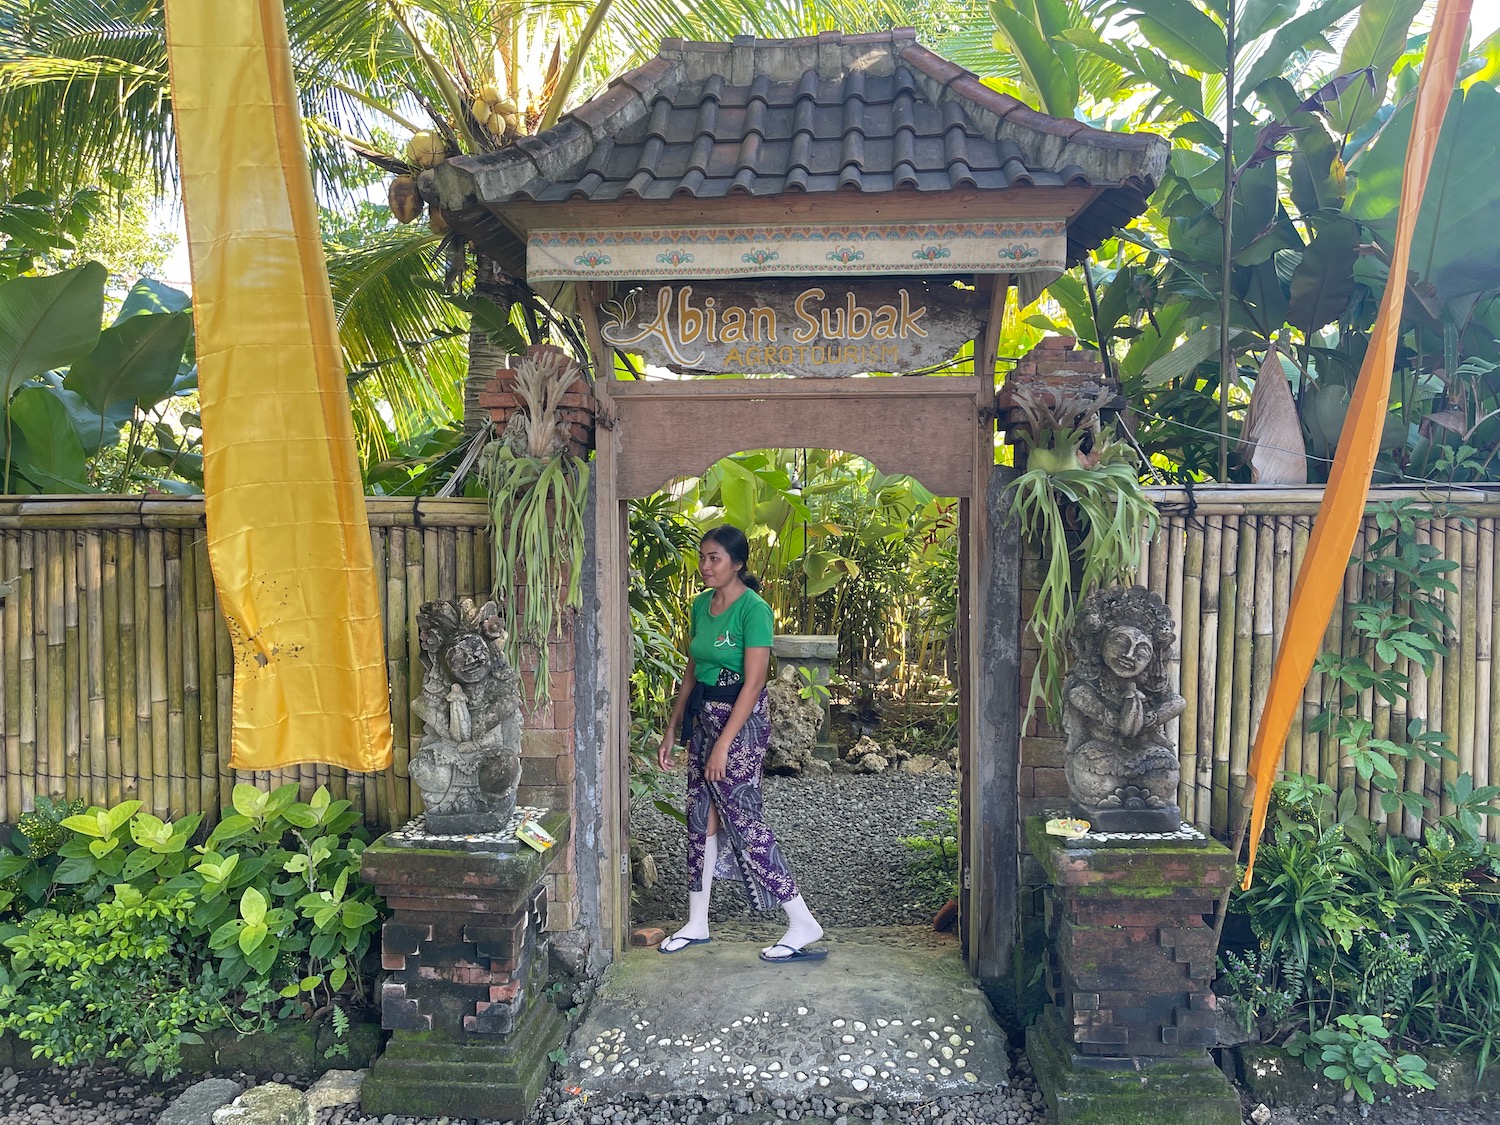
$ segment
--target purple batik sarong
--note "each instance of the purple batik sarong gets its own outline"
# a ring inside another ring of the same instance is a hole
[[[761,788],[763,764],[769,748],[770,725],[767,692],[762,690],[753,710],[731,745],[724,781],[708,782],[704,776],[705,763],[734,706],[728,702],[705,702],[693,727],[688,759],[687,807],[689,842],[689,888],[705,889],[703,874],[705,844],[710,806],[717,809],[720,825],[714,878],[741,881],[750,904],[757,910],[771,911],[800,893],[772,830],[764,821]]]

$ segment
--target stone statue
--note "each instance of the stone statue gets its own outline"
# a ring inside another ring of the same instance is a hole
[[[1075,812],[1101,832],[1176,832],[1182,823],[1177,798],[1180,769],[1177,751],[1165,728],[1185,708],[1185,700],[1170,688],[1165,661],[1175,639],[1175,624],[1160,597],[1141,587],[1116,587],[1091,593],[1080,608],[1070,643],[1074,661],[1064,684],[1065,773]]]
[[[409,771],[424,797],[426,832],[439,835],[473,834],[503,830],[515,806],[519,778],[522,719],[519,678],[501,651],[504,631],[498,607],[491,601],[476,609],[472,599],[424,602],[416,615],[424,674],[421,693],[411,706],[426,726]]]

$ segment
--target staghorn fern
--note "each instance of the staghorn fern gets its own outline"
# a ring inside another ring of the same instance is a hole
[[[550,699],[549,641],[564,610],[580,608],[586,502],[589,473],[588,463],[568,452],[565,427],[558,414],[564,396],[580,374],[577,364],[560,349],[539,345],[517,361],[515,390],[520,406],[508,424],[503,438],[484,449],[479,471],[490,500],[494,565],[494,594],[504,607],[509,658],[518,669],[523,644],[536,654],[533,699],[539,705]],[[527,586],[518,615],[516,585],[523,576]]]
[[[1027,469],[1010,486],[1012,514],[1019,519],[1022,532],[1042,547],[1045,569],[1029,626],[1041,648],[1026,703],[1027,722],[1039,699],[1045,701],[1049,720],[1055,725],[1060,721],[1067,661],[1066,641],[1072,630],[1078,605],[1095,589],[1128,581],[1139,566],[1142,541],[1154,534],[1159,522],[1157,510],[1142,492],[1132,452],[1122,444],[1101,438],[1096,427],[1017,431],[1028,448]],[[1093,451],[1085,456],[1079,448],[1088,433],[1094,434]],[[1070,527],[1082,533],[1075,546],[1070,540]]]

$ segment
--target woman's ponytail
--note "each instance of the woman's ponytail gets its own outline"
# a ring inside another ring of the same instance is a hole
[[[742,584],[746,586],[750,591],[758,593],[762,587],[761,579],[749,573],[742,565],[737,576]]]

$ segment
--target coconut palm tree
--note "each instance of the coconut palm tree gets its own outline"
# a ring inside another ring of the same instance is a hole
[[[369,0],[286,0],[286,12],[311,164],[322,199],[347,203],[364,197],[372,183],[372,163],[395,174],[447,153],[490,151],[548,127],[612,73],[648,58],[664,36],[722,40],[738,34],[796,35],[834,27],[857,31],[892,26],[906,14],[899,0]],[[140,183],[169,200],[176,194],[173,134],[162,0],[0,0],[0,198],[23,187],[66,191],[110,177]],[[329,262],[345,355],[369,452],[380,453],[384,429],[407,437],[456,410],[466,360],[467,317],[444,298],[444,276],[454,274],[442,230],[403,226],[331,248]]]

